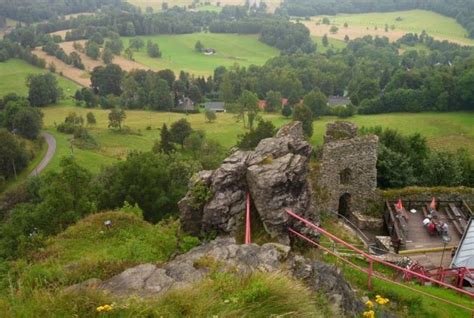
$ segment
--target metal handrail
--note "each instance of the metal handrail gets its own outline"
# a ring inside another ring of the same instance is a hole
[[[309,221],[287,209],[286,208],[286,212],[292,217],[305,224],[309,227],[341,244],[366,257],[369,261],[370,265],[375,262],[412,275],[417,277],[456,291],[474,298],[474,294],[468,291],[451,285],[446,283],[421,274],[385,261],[374,257],[363,251],[355,247],[341,239]]]
[[[333,211],[329,211],[329,213],[332,213],[343,219],[344,222],[346,223],[361,236],[362,242],[363,240],[367,247],[372,243],[370,240],[357,226],[344,216],[340,214]]]

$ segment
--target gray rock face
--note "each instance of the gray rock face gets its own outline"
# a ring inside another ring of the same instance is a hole
[[[243,245],[236,244],[235,239],[231,238],[219,238],[211,242],[193,249],[187,253],[179,256],[162,267],[158,267],[152,264],[144,264],[131,268],[112,278],[102,283],[98,288],[119,297],[135,295],[143,297],[152,297],[163,293],[173,288],[179,288],[188,286],[204,278],[212,266],[222,271],[229,270],[245,275],[255,271],[270,272],[280,272],[287,275],[291,275],[305,283],[310,288],[315,291],[324,293],[334,306],[334,311],[342,316],[357,316],[365,307],[356,297],[350,286],[343,278],[338,268],[320,262],[308,260],[301,256],[291,255],[289,246],[273,243],[265,244],[261,246],[255,244]]]
[[[323,291],[332,305],[334,311],[342,316],[354,316],[364,310],[364,304],[354,296],[354,292],[350,286],[342,277],[341,270],[335,266],[315,261],[310,261],[300,256],[296,256],[292,259],[293,265],[293,275],[297,278],[304,281],[311,289],[318,292]]]
[[[239,273],[250,273],[256,270],[268,272],[279,271],[282,261],[286,259],[290,250],[288,246],[272,243],[259,246],[254,244],[246,245],[237,245],[234,238],[219,238],[209,243],[195,248],[185,254],[179,256],[162,267],[151,264],[143,264],[126,270],[120,274],[100,284],[99,289],[107,291],[117,296],[128,296],[132,294],[144,297],[157,295],[173,288],[185,287],[204,278],[209,270],[209,264],[215,264],[221,270],[237,269]]]
[[[221,234],[229,234],[234,235],[244,221],[246,201],[246,192],[250,193],[251,200],[255,209],[250,213],[257,213],[268,233],[282,243],[289,244],[289,239],[286,229],[288,225],[299,226],[288,218],[285,208],[314,221],[318,221],[312,201],[310,185],[307,180],[312,147],[304,138],[301,122],[295,122],[281,128],[275,137],[262,140],[254,151],[237,151],[228,157],[216,171],[199,173],[189,185],[190,190],[198,182],[207,185],[214,196],[199,209],[192,208],[192,190],[188,191],[187,195],[179,203],[182,227],[186,231],[195,235],[200,235],[214,231]]]

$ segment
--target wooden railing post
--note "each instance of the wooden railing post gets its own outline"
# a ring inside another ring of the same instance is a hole
[[[369,263],[368,276],[368,290],[372,290],[372,282],[373,266],[373,260],[371,259],[369,259]]]

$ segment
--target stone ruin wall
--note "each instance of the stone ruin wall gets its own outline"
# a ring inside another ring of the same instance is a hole
[[[338,213],[340,197],[346,194],[350,194],[350,202],[349,204],[351,212],[362,212],[371,200],[376,200],[377,174],[376,166],[377,158],[378,137],[373,135],[361,136],[357,136],[357,128],[354,124],[347,122],[336,122],[328,124],[318,171],[316,179],[317,202],[316,207],[319,212],[329,212]]]

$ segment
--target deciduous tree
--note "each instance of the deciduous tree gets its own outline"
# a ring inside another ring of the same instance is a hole
[[[293,114],[293,120],[302,122],[303,126],[303,130],[306,137],[311,137],[313,133],[313,115],[311,111],[307,106],[303,104],[299,104],[294,107]]]
[[[172,124],[170,129],[171,139],[174,142],[180,144],[184,149],[184,141],[191,133],[193,131],[190,124],[187,120],[183,118],[177,121]]]
[[[111,128],[117,128],[121,131],[123,121],[125,120],[126,116],[126,114],[124,110],[119,108],[113,108],[109,113],[108,117],[109,119],[109,123],[108,127]]]

